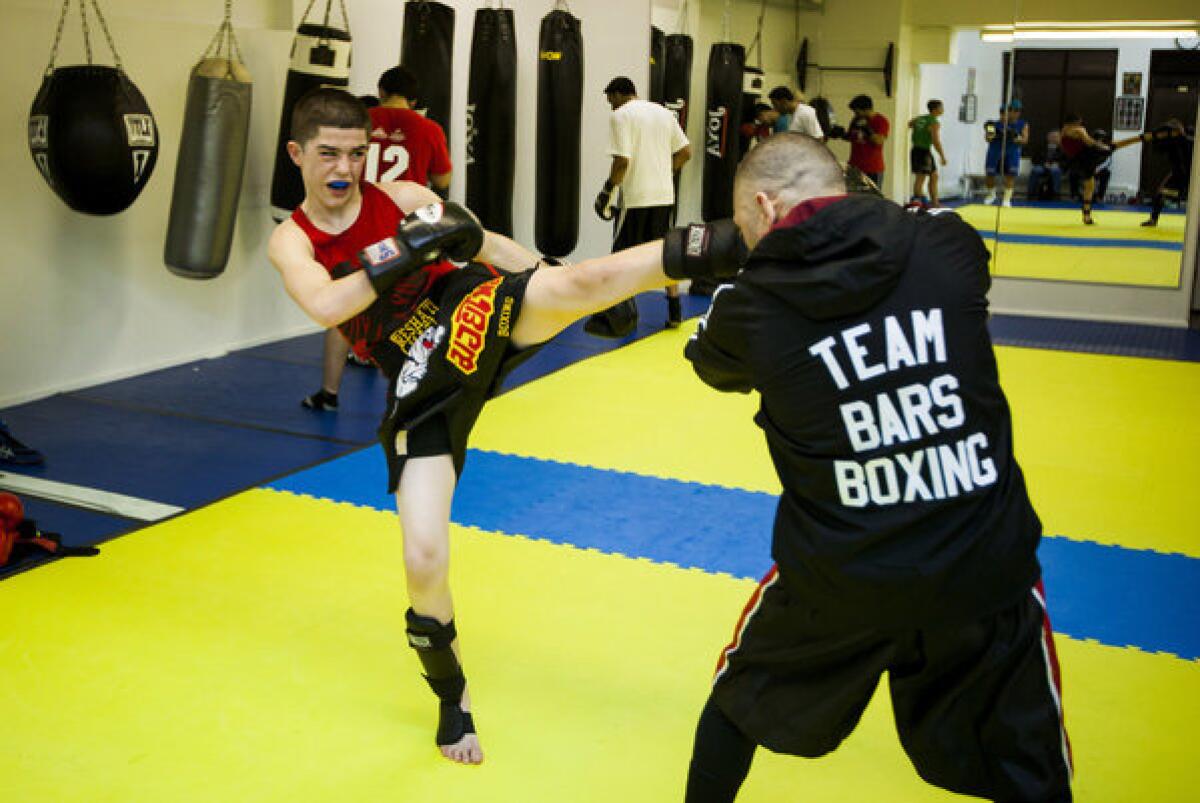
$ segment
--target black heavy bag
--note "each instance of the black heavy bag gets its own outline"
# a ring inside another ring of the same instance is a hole
[[[486,229],[508,236],[513,234],[512,211],[515,159],[516,113],[516,48],[513,11],[509,9],[479,9],[476,13],[472,44],[467,105],[466,164],[466,204],[477,216]]]
[[[190,74],[163,260],[172,273],[186,278],[213,278],[223,271],[230,253],[238,205],[249,130],[252,87],[250,76],[240,61],[230,58],[203,58]]]
[[[297,100],[310,90],[323,86],[345,88],[349,85],[351,50],[351,37],[348,31],[331,26],[302,22],[294,36],[281,113],[271,190],[272,215],[277,222],[286,219],[303,199],[304,191],[300,172],[287,153],[287,143],[290,138],[291,115]]]
[[[580,194],[580,139],[583,73],[583,49],[580,21],[568,12],[555,10],[546,15],[541,22],[539,44],[535,235],[536,246],[545,255],[563,258],[574,250],[578,237]]]
[[[153,172],[158,150],[158,133],[155,121],[142,94],[120,68],[89,65],[54,68],[47,73],[32,106],[28,123],[28,141],[33,160],[52,189],[71,209],[88,214],[109,215],[123,211],[135,200]]]
[[[711,47],[707,75],[707,92],[705,150],[702,196],[702,217],[706,222],[731,217],[733,184],[740,156],[738,130],[742,107],[743,79],[745,52],[741,44],[717,43]]]
[[[418,97],[414,106],[441,126],[449,143],[450,131],[452,60],[455,13],[454,9],[442,3],[423,0],[407,0],[405,7],[402,39],[401,64],[413,72],[418,80]]]
[[[664,92],[665,58],[665,33],[657,27],[652,26],[650,40],[649,91],[649,101],[656,103],[663,104],[665,99]]]
[[[690,93],[693,56],[693,43],[691,37],[683,34],[673,34],[665,37],[663,81],[663,93],[665,106],[677,115],[681,127],[686,131],[687,125],[688,105],[690,101]]]

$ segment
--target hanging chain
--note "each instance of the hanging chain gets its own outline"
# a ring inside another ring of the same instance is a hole
[[[98,20],[114,59],[114,63],[117,70],[123,72],[123,67],[113,39],[111,35],[105,20],[100,10],[97,0],[91,0],[94,12]],[[90,62],[90,53],[89,55],[89,64]]]
[[[761,68],[762,62],[762,52],[763,28],[767,4],[767,0],[762,0],[756,34],[747,51],[747,58],[757,49],[758,57],[756,64]]]
[[[82,22],[82,28],[87,62],[90,67],[93,61],[90,39],[90,33],[87,18],[85,0],[80,0],[80,6]]]
[[[222,48],[225,50],[226,78],[234,78],[234,63],[243,63],[243,59],[232,22],[232,0],[225,0],[225,16],[216,33],[203,54],[204,58],[220,57]]]
[[[58,23],[50,57],[46,70],[47,75],[53,71],[64,27],[65,20],[71,0],[64,0],[62,9]]]
[[[677,16],[677,22],[676,27],[679,33],[686,34],[688,27],[688,17],[687,13],[688,9],[688,0],[682,0],[679,6],[679,10]]]
[[[722,41],[729,42],[731,38],[731,0],[725,0],[723,17],[722,22],[722,28],[723,36]]]

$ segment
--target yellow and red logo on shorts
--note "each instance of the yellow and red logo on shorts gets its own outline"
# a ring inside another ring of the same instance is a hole
[[[447,354],[447,359],[465,374],[474,373],[478,367],[478,359],[484,348],[488,327],[495,308],[495,294],[503,278],[496,278],[477,287],[460,302],[452,317],[451,337]]]

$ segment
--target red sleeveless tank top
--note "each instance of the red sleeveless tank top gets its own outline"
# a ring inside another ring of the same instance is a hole
[[[405,214],[388,195],[371,183],[360,184],[362,199],[361,208],[355,221],[344,231],[334,234],[317,228],[299,206],[293,211],[292,218],[312,242],[316,260],[336,279],[362,269],[355,258],[358,251],[395,233]],[[359,357],[381,363],[376,357],[376,350],[396,328],[405,321],[438,279],[456,269],[452,263],[443,260],[426,266],[397,282],[386,295],[338,327]]]

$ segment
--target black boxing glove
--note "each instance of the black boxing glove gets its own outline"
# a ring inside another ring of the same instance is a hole
[[[848,139],[847,130],[842,126],[834,124],[830,127],[829,136],[832,139]]]
[[[615,215],[615,210],[612,204],[612,197],[615,187],[610,180],[606,179],[602,189],[598,194],[594,203],[594,208],[598,216],[605,221],[612,220]]]
[[[676,279],[718,279],[731,278],[739,272],[748,254],[746,246],[737,227],[731,219],[722,219],[709,224],[694,224],[668,231],[663,240],[663,268],[667,276]]]
[[[355,255],[359,264],[367,274],[377,294],[382,295],[399,280],[423,266],[444,258],[456,261],[467,261],[477,255],[483,244],[484,232],[480,223],[468,209],[451,201],[419,208],[400,222],[395,235],[368,246]]]

